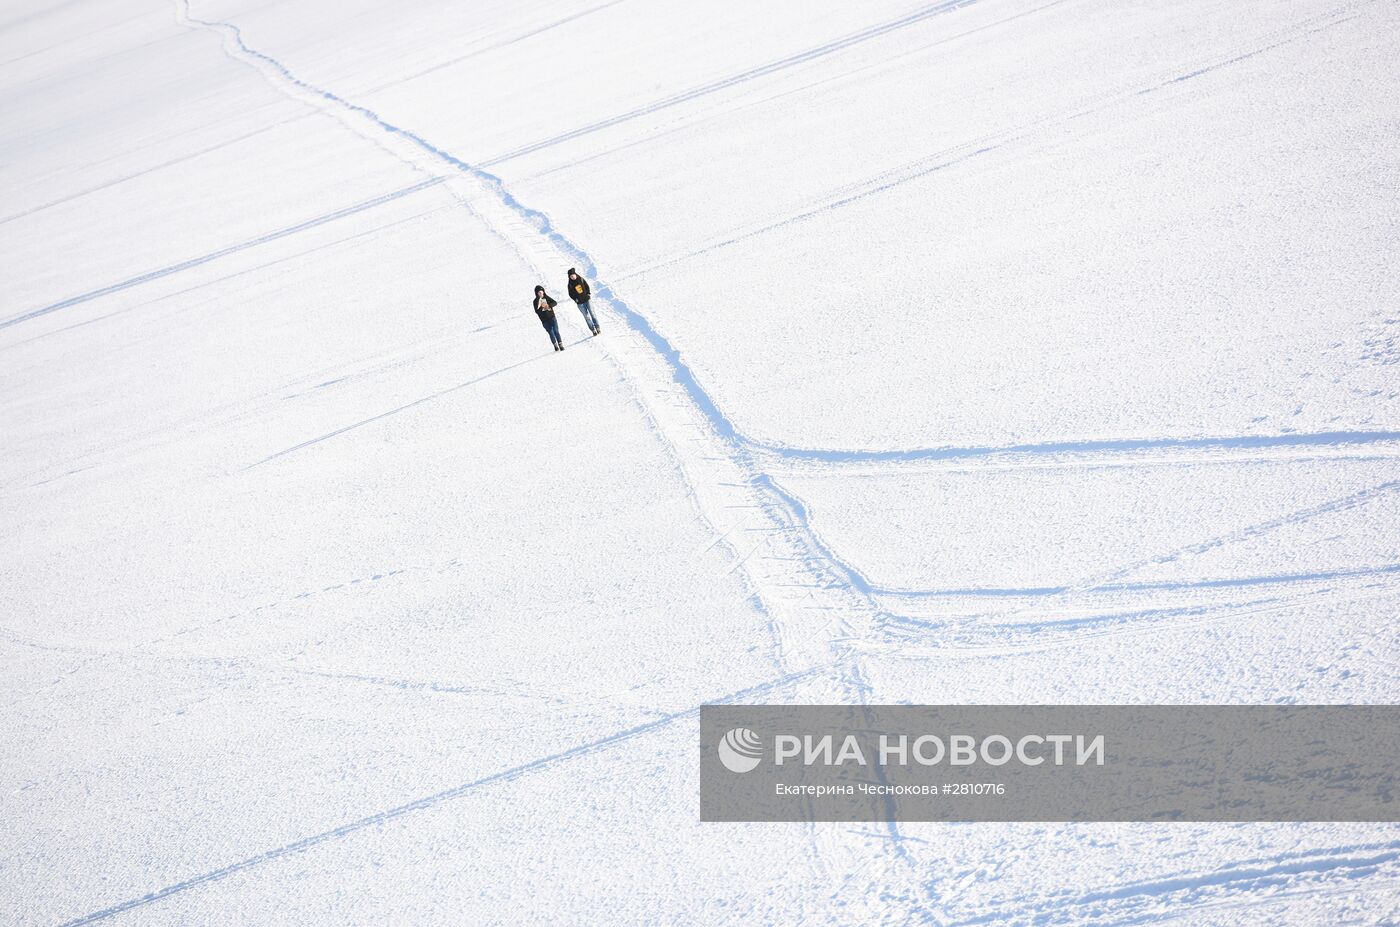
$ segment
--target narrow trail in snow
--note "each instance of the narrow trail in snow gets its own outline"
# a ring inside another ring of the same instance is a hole
[[[259,70],[274,86],[326,111],[409,166],[445,185],[465,208],[515,250],[525,264],[539,270],[574,265],[594,283],[594,295],[621,319],[646,350],[624,345],[603,349],[644,402],[663,442],[671,448],[692,492],[718,535],[733,511],[756,508],[768,522],[756,544],[732,547],[771,618],[779,669],[790,670],[816,662],[829,662],[848,640],[873,627],[879,611],[857,569],[839,559],[811,530],[804,507],[758,466],[748,442],[701,384],[678,351],[644,316],[607,285],[591,256],[554,225],[547,215],[518,201],[498,177],[459,158],[416,133],[387,120],[374,111],[299,78],[283,62],[248,45],[237,24],[195,18],[187,0],[176,0],[177,19],[187,27],[210,30],[223,37],[227,54]],[[263,463],[347,430],[342,428],[258,462]],[[708,449],[695,449],[692,433],[698,431],[708,445]]]

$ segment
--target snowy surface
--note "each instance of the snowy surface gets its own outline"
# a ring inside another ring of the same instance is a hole
[[[13,0],[0,9],[0,577],[0,923],[1394,923],[1400,920],[1398,825],[700,825],[695,710],[702,702],[1325,703],[1400,701],[1400,71],[1400,6],[1391,0],[1123,4],[1074,0],[450,3]],[[567,266],[591,277],[604,335],[592,340],[569,303],[559,307],[568,350],[556,356],[526,303],[536,281],[561,298]]]

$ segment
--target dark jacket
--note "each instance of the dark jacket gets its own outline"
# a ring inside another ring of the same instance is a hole
[[[554,307],[556,306],[556,301],[549,297],[547,293],[541,290],[532,297],[532,309],[543,319],[546,314],[552,315]],[[538,304],[542,295],[548,307],[547,309],[540,308]]]
[[[567,288],[570,296],[577,305],[589,301],[591,294],[591,290],[587,281],[572,268],[568,271],[571,275],[567,280]]]

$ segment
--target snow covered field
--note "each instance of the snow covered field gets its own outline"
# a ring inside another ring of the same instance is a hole
[[[1400,701],[1400,11],[1395,0],[1112,3],[1075,0],[706,3],[576,0],[513,2],[10,0],[0,13],[0,731],[0,924],[383,923],[1391,924],[1400,922],[1400,825],[702,824],[698,821],[697,708],[701,703],[1387,703]],[[570,265],[592,279],[603,333],[593,340],[561,290]],[[555,356],[526,302],[537,281],[558,297],[567,350]]]

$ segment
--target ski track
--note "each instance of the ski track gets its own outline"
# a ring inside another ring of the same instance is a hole
[[[728,233],[683,254],[670,256],[624,272],[614,278],[618,282],[640,277],[693,258],[835,211],[851,204],[1009,146],[1046,127],[1060,125],[1244,61],[1355,18],[1356,5],[1346,5],[1261,36],[1252,47],[1235,50],[1183,73],[1176,74],[1141,87],[1096,94],[1074,109],[1052,116],[1044,116],[947,148],[857,182],[844,185],[811,200],[793,212],[757,225],[751,225]],[[986,28],[1017,18],[1013,17],[982,28]],[[1363,0],[1363,5],[1377,0]]]
[[[482,162],[482,167],[489,167],[666,109],[732,87],[818,59],[926,20],[973,4],[978,0],[944,0],[898,19],[874,26],[822,45],[665,98],[617,115],[518,148]]]
[[[1203,896],[1212,889],[1229,889],[1235,897],[1248,897],[1252,891],[1293,883],[1300,877],[1335,875],[1348,879],[1364,878],[1400,860],[1400,840],[1344,846],[1312,851],[1290,852],[1228,865],[1212,870],[1189,870],[1163,878],[1124,883],[1117,886],[1078,894],[1066,892],[1013,907],[998,908],[974,917],[953,922],[949,927],[973,927],[986,924],[1013,923],[1057,924],[1108,915],[1102,909],[1083,910],[1113,902],[1129,902],[1129,911],[1113,910],[1113,924],[1134,924],[1155,920],[1160,911],[1142,912],[1141,908],[1156,901],[1181,908],[1206,900]],[[1266,894],[1258,902],[1272,900]],[[1139,916],[1133,916],[1133,907],[1137,908]]]
[[[1106,593],[1153,591],[1181,591],[1271,585],[1284,585],[1386,575],[1400,572],[1400,564],[1388,564],[1382,566],[1353,569],[1291,573],[1172,582],[1107,583],[1096,587],[1095,591]],[[1072,586],[1003,588],[981,587],[947,588],[923,590],[900,589],[876,586],[871,590],[875,595],[894,598],[1024,598],[1056,596],[1072,591]]]
[[[175,165],[186,162],[256,137],[302,119],[310,114],[305,114],[262,126],[256,129],[156,164],[152,166],[6,216],[0,218],[0,225],[97,193]]]
[[[442,183],[444,178],[434,177],[395,191],[303,221],[221,249],[134,277],[33,310],[0,322],[0,330],[65,308],[115,293],[211,262],[220,258],[305,231],[362,212]]]
[[[509,160],[828,55],[976,1],[950,0],[803,52],[523,147],[474,167],[362,106],[299,79],[277,59],[247,46],[238,25],[194,18],[187,0],[174,0],[180,24],[221,33],[230,56],[364,121],[484,187],[512,217],[595,281],[595,292],[627,325],[673,382],[660,401],[680,405],[665,397],[679,395],[710,432],[739,479],[714,484],[750,496],[750,505],[726,503],[725,508],[754,507],[768,522],[767,534],[738,561],[736,569],[777,538],[795,555],[758,557],[759,561],[796,562],[798,573],[789,584],[810,598],[829,593],[870,617],[890,618],[873,597],[891,592],[872,585],[856,568],[840,559],[811,528],[808,508],[798,497],[780,487],[762,465],[797,462],[836,465],[1095,452],[1111,454],[1183,449],[1235,449],[1367,445],[1400,440],[1400,432],[1346,432],[1195,438],[1145,438],[982,447],[860,451],[793,448],[755,442],[742,435],[698,380],[676,348],[650,322],[601,280],[590,256],[554,226],[546,215],[517,201],[500,179],[482,168]],[[1240,864],[1212,873],[1192,873],[998,911],[961,923],[978,924],[1023,915],[1042,921],[1089,905],[1156,898],[1220,885],[1242,892],[1304,875],[1336,871],[1364,873],[1400,859],[1400,843],[1315,851],[1296,860],[1286,854],[1256,866]],[[66,926],[100,921],[467,794],[651,733],[697,714],[696,706],[398,805],[70,920]],[[867,704],[870,695],[858,659],[874,642],[841,618],[825,625],[829,659],[792,669],[767,682],[711,699],[710,703],[744,702],[833,670],[854,700]],[[428,170],[428,180],[218,251],[40,308],[0,323],[1,329],[156,279],[347,216],[449,180]],[[1031,591],[1046,596],[1130,588],[1118,581],[1134,570],[1245,538],[1306,517],[1357,505],[1400,484],[1389,483],[1150,559],[1123,565],[1073,586]],[[503,369],[290,447],[249,465],[255,467],[418,405],[510,368]],[[694,495],[697,480],[679,438],[665,434],[661,413],[647,413],[651,424],[674,453]],[[1188,80],[1292,41],[1295,36],[1176,77],[1160,86]],[[896,861],[914,865],[897,824],[885,831]],[[1264,578],[1257,581],[1284,583],[1351,575],[1318,573]],[[634,382],[637,370],[623,352],[608,358]],[[780,656],[786,627],[765,607]],[[741,520],[722,533],[711,518],[718,544],[747,521]],[[899,595],[957,595],[957,590],[891,593]],[[365,682],[404,686],[405,681],[363,676]],[[1248,585],[1250,580],[1226,580],[1198,585]],[[633,382],[638,399],[654,384]],[[508,238],[488,217],[478,215],[497,235]],[[1020,594],[1013,590],[981,590],[969,594]],[[1379,850],[1367,856],[1341,856],[1356,850]],[[417,159],[394,155],[422,171]],[[833,208],[876,189],[822,207]],[[1370,572],[1389,573],[1400,567],[1384,567]]]
[[[1352,431],[1196,437],[1192,438],[1157,437],[1152,438],[1084,440],[1019,444],[889,450],[832,450],[799,448],[746,441],[756,451],[784,462],[837,464],[896,463],[927,461],[954,461],[1003,456],[1038,456],[1093,453],[1124,454],[1144,451],[1205,449],[1216,450],[1263,449],[1327,446],[1332,447],[1363,446],[1400,442],[1400,431]]]
[[[90,38],[108,30],[122,26],[144,17],[152,15],[151,11],[142,11],[111,22],[107,22],[95,29],[83,33],[71,34],[52,44],[0,62],[0,67],[6,67],[33,57],[45,54],[74,43]],[[7,29],[31,19],[38,18],[43,14],[39,12],[30,13],[0,22],[0,29]]]
[[[1296,600],[1235,613],[1228,605],[1217,603],[1184,608],[1151,608],[1133,612],[1086,616],[1060,620],[1016,621],[1030,612],[1042,610],[1052,603],[1064,604],[1090,593],[1139,588],[1152,589],[1164,584],[1133,585],[1120,582],[1143,568],[1171,563],[1238,542],[1247,541],[1283,527],[1300,524],[1318,517],[1355,508],[1400,489],[1400,480],[1383,483],[1201,541],[1181,546],[1159,554],[1124,563],[1070,585],[1045,591],[1038,599],[1004,613],[975,614],[972,619],[995,619],[997,629],[1022,631],[1102,629],[1078,637],[1101,636],[1117,633],[1139,633],[1151,629],[1132,619],[1177,617],[1199,614],[1210,616],[1199,621],[1154,625],[1176,628],[1298,605]],[[946,629],[946,622],[899,615],[882,608],[879,621],[881,632],[888,638],[893,625],[910,632]],[[1394,567],[1300,575],[1300,582],[1336,578],[1386,577],[1396,572]],[[1247,580],[1236,583],[1221,581],[1206,583],[1165,584],[1165,589],[1246,586],[1255,585]],[[904,597],[935,597],[939,590],[928,590]],[[1049,641],[1055,643],[1078,638],[1072,636]],[[870,587],[871,595],[880,595],[878,588]],[[1042,649],[1043,642],[1025,649]],[[1124,625],[1119,628],[1105,628],[1105,625]],[[1286,576],[1273,583],[1288,582]]]
[[[1213,625],[1227,620],[1304,607],[1318,602],[1292,599],[1266,599],[1257,607],[1224,612],[1220,607],[1198,609],[1202,617],[1189,621],[1160,622],[1146,625],[1130,623],[1120,627],[1087,626],[1072,633],[1054,637],[1008,640],[1004,632],[993,636],[1000,643],[989,645],[972,643],[969,639],[946,637],[930,642],[923,636],[912,634],[901,637],[891,633],[888,626],[882,627],[879,640],[875,636],[850,642],[854,649],[892,659],[927,663],[974,660],[996,659],[1044,652],[1070,646],[1081,647],[1090,640],[1149,634],[1165,630],[1176,631]],[[1390,598],[1400,595],[1400,588],[1383,588],[1342,595],[1320,596],[1317,601],[1335,604]],[[903,616],[886,615],[894,621],[903,620]],[[910,646],[911,641],[935,646]],[[1335,593],[1329,589],[1323,593]]]
[[[1297,602],[1247,602],[1242,605],[1265,605],[1240,611],[1224,602],[1190,607],[1154,608],[1057,620],[1017,621],[1028,613],[1084,599],[1087,594],[1135,588],[1121,581],[1140,569],[1169,563],[1263,535],[1283,527],[1303,523],[1314,518],[1358,507],[1400,488],[1399,480],[1386,482],[1204,540],[1117,565],[1070,585],[1040,589],[1035,600],[1003,613],[979,613],[960,620],[995,620],[992,631],[1004,635],[1016,631],[1032,633],[1054,630],[1075,632],[1052,638],[1037,638],[1019,643],[1007,639],[1001,646],[988,648],[956,647],[963,657],[980,653],[1001,656],[1030,652],[1092,637],[1143,633],[1157,628],[1171,629],[1208,624],[1228,618],[1291,607]],[[877,604],[876,618],[867,637],[846,642],[868,652],[884,652],[901,641],[948,630],[948,622],[897,614],[878,601],[892,592],[873,584],[856,569],[835,559],[850,587]],[[804,524],[818,554],[835,558],[810,524],[810,509],[795,495],[780,489],[765,476],[761,476]],[[1221,581],[1209,584],[1184,583],[1180,588],[1247,587],[1254,583]],[[909,598],[935,598],[945,591],[936,590],[902,590],[893,594]],[[1146,625],[1141,619],[1199,616],[1197,621],[1167,623],[1159,620]],[[1358,578],[1389,576],[1391,568],[1355,571]],[[1300,574],[1300,581],[1327,579],[1326,573]],[[1012,593],[1016,590],[991,590],[993,594]],[[1350,574],[1339,572],[1337,578],[1345,578]]]
[[[1279,528],[1304,522],[1320,516],[1357,507],[1400,488],[1400,479],[1370,487],[1312,506],[1254,524],[1204,541],[1182,546],[1167,552],[1125,564],[1106,572],[1090,577],[1071,587],[1071,593],[1082,593],[1123,579],[1132,573],[1149,566],[1161,565],[1206,552],[1216,548],[1251,539]]]
[[[487,787],[507,782],[570,760],[589,755],[626,741],[658,731],[679,721],[698,717],[700,709],[696,706],[563,750],[355,820],[190,878],[64,922],[60,927],[76,927],[104,920],[261,865],[303,852],[319,845],[338,840],[365,829],[385,824],[405,815],[428,809]],[[831,666],[818,666],[794,673],[739,691],[713,697],[704,704],[724,704],[744,702],[760,696],[767,696],[786,687],[829,670]]]
[[[981,653],[1003,656],[1043,650],[1060,645],[1083,642],[1089,639],[1164,630],[1174,630],[1211,625],[1272,612],[1301,608],[1314,603],[1295,594],[1287,599],[1273,598],[1231,603],[1213,603],[1205,605],[1151,608],[1018,623],[1002,622],[981,626],[944,622],[893,615],[882,629],[884,639],[895,646],[906,641],[944,646],[967,655]],[[1317,600],[1334,603],[1400,595],[1400,590],[1391,589],[1379,594],[1336,596],[1331,588],[1316,594]],[[982,640],[995,641],[993,645],[979,644]]]
[[[705,114],[695,115],[679,124],[656,129],[638,137],[605,147],[596,147],[589,154],[571,161],[565,161],[521,177],[518,182],[524,185],[561,171],[573,169],[595,160],[606,158],[628,149],[649,144],[657,139],[692,130],[699,126],[757,107],[763,107],[778,100],[807,93],[833,84],[840,85],[874,69],[885,69],[895,62],[912,56],[926,53],[933,49],[1041,12],[1064,3],[1069,0],[1050,0],[1045,4],[960,32],[945,36],[872,64],[864,63],[833,75],[821,77],[811,82],[780,90],[773,94]],[[612,274],[613,281],[620,282],[637,274],[633,270]],[[943,151],[955,151],[968,146],[959,144]]]
[[[204,280],[200,283],[177,290],[138,304],[118,309],[58,328],[45,331],[28,338],[0,345],[0,352],[11,350],[18,347],[141,308],[284,264],[324,250],[377,235],[389,229],[413,222],[455,207],[456,203],[430,208],[335,239],[230,273]],[[485,329],[476,329],[468,334],[472,334]]]
[[[428,67],[408,75],[369,87],[358,92],[359,96],[366,97],[397,85],[420,78],[485,53],[501,49],[552,30],[623,2],[623,0],[609,0],[604,3],[557,20],[504,40],[485,46]]]
[[[575,694],[567,697],[548,690],[539,690],[510,678],[495,686],[450,684],[436,681],[360,673],[339,672],[294,664],[268,664],[244,657],[150,652],[150,646],[159,641],[150,641],[125,650],[101,650],[65,645],[57,645],[0,634],[0,640],[15,646],[81,658],[79,666],[61,672],[55,679],[7,703],[5,708],[12,708],[53,688],[80,669],[98,662],[139,661],[178,665],[211,666],[244,673],[257,673],[282,679],[296,676],[367,685],[400,691],[526,701],[576,708],[595,707],[621,708],[641,714],[662,717],[668,714],[627,700],[600,694]],[[203,626],[208,627],[227,619],[220,619]],[[304,655],[303,650],[290,659],[298,659]]]
[[[503,373],[543,359],[546,355],[540,354],[497,369],[427,395],[397,407],[300,443],[272,454],[254,463],[248,465],[243,469],[248,470],[295,452],[432,401],[441,397],[469,387]],[[574,345],[582,342],[577,340]]]

